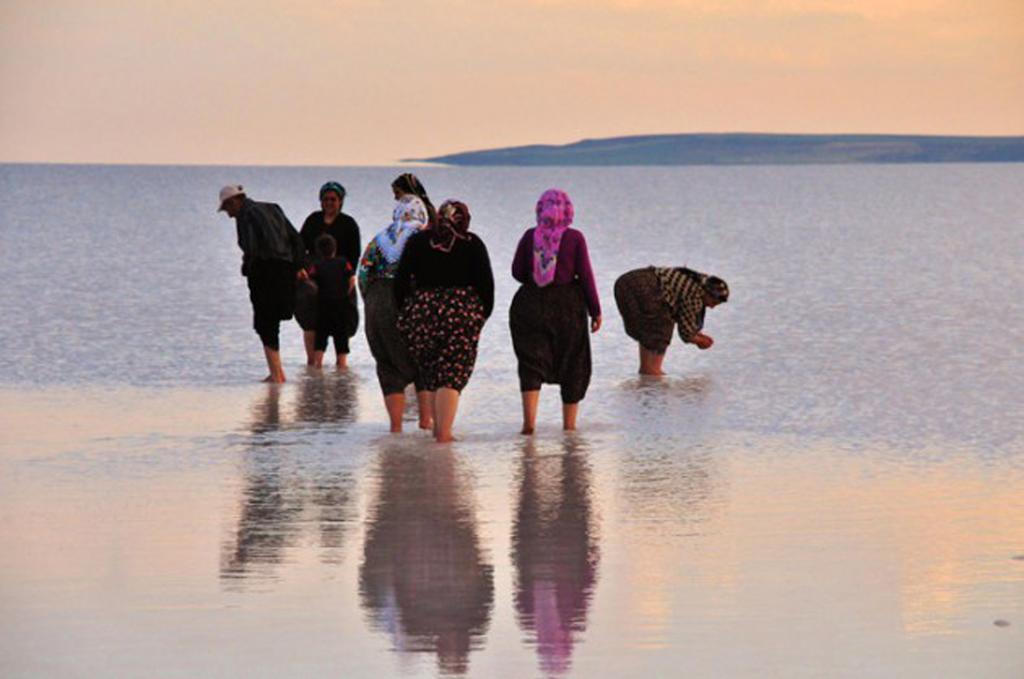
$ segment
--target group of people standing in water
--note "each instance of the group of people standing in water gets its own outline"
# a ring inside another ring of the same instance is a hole
[[[263,344],[271,382],[285,382],[279,351],[279,322],[295,316],[303,330],[308,365],[321,368],[328,341],[333,338],[338,368],[346,368],[349,343],[359,326],[356,286],[363,297],[364,327],[393,432],[401,432],[406,388],[413,384],[417,395],[420,428],[431,430],[438,443],[450,441],[460,393],[466,386],[474,368],[480,334],[494,307],[494,278],[487,248],[480,236],[470,231],[471,213],[466,203],[450,199],[435,208],[419,178],[406,172],[392,182],[395,203],[391,223],[372,238],[360,256],[359,225],[342,210],[346,192],[338,182],[327,182],[318,192],[322,209],[311,214],[297,232],[278,205],[251,200],[240,185],[228,185],[220,191],[220,209],[235,219],[254,315],[253,325]],[[565,191],[548,189],[536,204],[536,225],[523,232],[512,261],[512,276],[521,284],[509,309],[510,328],[517,361],[523,412],[523,435],[534,432],[541,384],[560,385],[564,430],[575,430],[579,404],[587,394],[592,368],[589,334],[602,328],[601,305],[584,234],[573,227],[574,207]],[[710,348],[714,340],[702,332],[705,310],[729,300],[729,289],[724,280],[682,267],[651,267],[626,272],[615,281],[614,294],[627,334],[639,344],[640,374],[661,376],[664,356],[675,327],[681,339],[702,349]]]

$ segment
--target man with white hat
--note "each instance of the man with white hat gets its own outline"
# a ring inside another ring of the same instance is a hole
[[[296,275],[304,253],[303,242],[279,205],[253,201],[247,197],[241,185],[228,185],[220,190],[220,210],[236,220],[238,244],[243,253],[242,273],[247,279],[254,314],[253,327],[263,344],[270,375],[263,381],[278,383],[286,381],[279,351],[279,335],[280,321],[291,318],[294,310]]]

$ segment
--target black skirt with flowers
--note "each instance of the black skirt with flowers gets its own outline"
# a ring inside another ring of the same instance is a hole
[[[427,390],[450,388],[461,392],[466,386],[474,368],[480,334],[486,318],[483,303],[473,287],[448,287],[417,290],[399,314],[398,328],[419,371],[419,378]]]

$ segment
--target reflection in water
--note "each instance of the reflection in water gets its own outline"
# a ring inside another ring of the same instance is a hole
[[[631,642],[646,648],[667,648],[678,642],[672,638],[674,620],[685,603],[677,599],[681,581],[699,579],[702,594],[717,605],[729,606],[738,579],[733,551],[738,547],[727,542],[714,550],[706,547],[722,527],[714,519],[726,500],[716,457],[721,451],[701,444],[685,444],[675,437],[649,432],[631,438],[630,445],[620,461],[622,474],[618,486],[621,502],[618,524],[628,546],[631,562],[640,566],[626,572],[619,584],[631,593],[622,614],[634,623],[628,633]]]
[[[690,436],[707,431],[709,421],[714,421],[711,410],[714,406],[714,380],[708,375],[697,374],[684,377],[663,376],[659,377],[637,377],[623,381],[614,393],[619,404],[615,412],[628,430],[645,434],[660,433],[668,436],[684,430]]]
[[[299,391],[295,408],[295,419],[297,423],[315,423],[335,426],[343,429],[355,421],[357,412],[357,392],[355,378],[352,372],[311,370],[299,384]]]
[[[282,445],[282,431],[290,428],[281,416],[282,385],[267,385],[264,397],[254,405],[249,427],[252,437],[244,457],[244,473],[241,506],[234,536],[224,547],[221,560],[221,579],[239,585],[249,578],[275,578],[275,568],[285,561],[285,553],[297,544],[305,530],[318,530],[321,561],[339,564],[344,537],[353,522],[354,477],[351,472],[331,466],[335,454],[326,460],[307,453],[297,457],[292,447]],[[300,383],[295,422],[335,422],[346,424],[353,419],[355,390],[350,380],[327,380],[315,376]]]
[[[411,653],[436,652],[442,673],[461,674],[467,672],[469,651],[480,647],[488,625],[493,601],[493,566],[484,563],[470,493],[453,451],[431,447],[425,450],[403,450],[394,446],[382,450],[379,461],[379,492],[368,526],[360,577],[361,599],[375,627],[392,635],[395,650]]]
[[[575,435],[567,435],[564,442],[564,454],[538,455],[533,437],[525,443],[521,461],[519,503],[512,534],[513,558],[517,573],[516,604],[520,624],[534,636],[542,670],[548,674],[562,674],[569,669],[575,636],[585,630],[588,605],[593,594],[598,558],[597,538],[593,525],[589,467],[583,446]]]

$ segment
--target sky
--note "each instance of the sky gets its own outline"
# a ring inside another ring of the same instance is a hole
[[[407,0],[403,3],[365,0],[0,0],[0,162],[56,162],[299,165],[376,165],[467,150],[638,134],[701,132],[870,133],[993,135],[1024,135],[1024,0]]]

